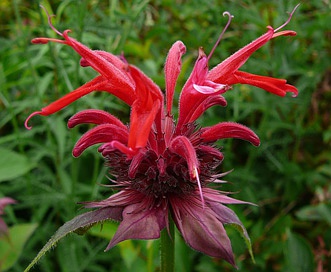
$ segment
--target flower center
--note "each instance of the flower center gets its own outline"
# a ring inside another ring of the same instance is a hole
[[[149,196],[160,198],[168,197],[170,195],[187,195],[194,191],[197,186],[196,182],[190,179],[189,171],[185,160],[179,156],[166,149],[164,153],[159,157],[153,150],[148,150],[141,155],[136,160],[135,158],[131,161],[127,161],[125,155],[115,151],[107,155],[106,159],[107,159],[111,174],[116,177],[116,181],[117,185],[131,188]]]
[[[125,188],[138,191],[144,195],[158,199],[168,198],[172,196],[183,196],[199,192],[197,180],[191,177],[186,160],[182,157],[166,148],[162,154],[157,154],[157,152],[147,146],[146,149],[142,150],[129,161],[126,155],[118,151],[109,152],[105,157],[109,168],[109,172],[115,179],[116,187]],[[199,145],[198,133],[193,133],[190,138],[196,147],[196,153],[199,163],[200,174],[199,174],[201,187],[205,187],[209,183],[215,180],[215,173],[218,172],[216,168],[221,164],[223,158],[219,155],[222,154],[210,145],[204,146]]]

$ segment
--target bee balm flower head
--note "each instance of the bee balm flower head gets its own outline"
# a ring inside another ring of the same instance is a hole
[[[85,203],[86,208],[97,208],[80,216],[65,224],[68,232],[91,224],[109,219],[120,221],[118,230],[106,249],[111,248],[121,241],[129,239],[154,239],[160,237],[160,231],[168,226],[169,213],[178,229],[189,246],[210,256],[222,258],[235,265],[230,241],[224,228],[225,223],[238,225],[247,241],[249,240],[246,230],[234,212],[225,205],[229,204],[240,204],[245,202],[233,199],[221,192],[207,187],[212,183],[220,183],[224,173],[217,173],[217,168],[222,162],[224,154],[214,145],[217,140],[228,138],[236,138],[248,141],[257,147],[260,143],[259,138],[253,131],[241,124],[230,122],[224,122],[208,127],[200,128],[195,121],[209,108],[215,105],[226,106],[226,100],[222,95],[236,84],[246,84],[258,87],[282,97],[289,91],[297,96],[297,88],[286,83],[286,80],[256,75],[238,70],[255,51],[275,37],[295,35],[295,31],[280,31],[289,21],[277,29],[267,26],[267,32],[209,71],[208,62],[212,54],[207,56],[201,48],[192,71],[180,94],[178,121],[172,114],[173,100],[176,83],[181,70],[181,58],[186,50],[185,45],[180,41],[175,42],[169,51],[165,64],[165,95],[154,82],[135,66],[128,63],[123,56],[119,57],[107,52],[90,49],[70,36],[68,29],[61,33],[53,27],[49,19],[50,26],[63,39],[37,38],[31,41],[36,44],[54,42],[68,45],[82,57],[81,62],[82,67],[90,66],[99,73],[97,77],[37,112],[32,113],[27,119],[25,125],[29,129],[28,123],[32,116],[39,115],[48,116],[60,110],[83,96],[95,91],[103,91],[116,96],[131,107],[130,124],[125,124],[109,113],[98,109],[88,109],[77,113],[68,122],[69,129],[81,124],[95,124],[94,128],[85,133],[78,141],[73,150],[73,156],[79,156],[87,148],[96,144],[101,144],[98,150],[106,160],[111,175],[116,178],[113,182],[117,192],[105,200]],[[232,16],[227,13],[230,23]]]

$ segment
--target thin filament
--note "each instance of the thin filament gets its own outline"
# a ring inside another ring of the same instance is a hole
[[[289,15],[289,17],[286,22],[276,29],[273,31],[276,32],[284,27],[290,22],[293,15],[296,10],[299,6],[301,4],[297,4]]]
[[[205,204],[203,196],[202,188],[201,183],[199,177],[198,171],[196,167],[194,169],[194,175],[196,179],[198,186],[201,200],[203,208],[204,208]]]
[[[54,27],[51,21],[51,18],[55,16],[56,15],[50,15],[47,10],[43,5],[40,5],[40,7],[44,10],[46,14],[48,19],[48,23],[52,30],[58,34],[58,35],[63,36],[63,34]]]
[[[228,20],[226,25],[220,35],[214,46],[208,56],[207,59],[209,61],[215,50],[219,44],[225,32],[229,26],[232,20],[233,17],[234,19],[234,16],[232,15],[227,11],[223,13],[223,16],[228,16]]]

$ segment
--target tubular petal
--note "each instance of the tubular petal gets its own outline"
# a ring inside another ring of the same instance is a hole
[[[134,85],[126,74],[111,63],[102,57],[97,53],[87,47],[76,40],[68,36],[68,31],[64,31],[63,36],[71,47],[83,58],[90,64],[93,69],[97,71],[106,78],[107,78],[114,87],[121,89],[125,89],[134,90]]]
[[[245,126],[237,123],[231,122],[224,122],[213,126],[204,128],[202,129],[201,138],[202,138],[204,142],[213,142],[220,139],[231,138],[237,138],[248,141],[255,146],[259,146],[260,142],[259,138],[258,137],[252,130]]]
[[[200,195],[202,205],[204,205],[204,201],[198,170],[199,163],[197,157],[195,149],[190,141],[187,137],[183,136],[177,136],[177,137],[173,139],[170,143],[169,149],[173,152],[184,158],[186,161],[189,169],[190,177],[196,180],[198,187]]]
[[[106,79],[102,76],[98,76],[89,82],[69,93],[45,107],[41,111],[37,111],[33,113],[27,118],[25,122],[25,127],[28,129],[32,129],[28,125],[29,120],[36,115],[40,115],[47,116],[59,111],[70,104],[82,97],[94,91],[104,91],[109,92],[113,94],[121,99],[128,104],[132,103],[132,97],[129,91],[124,95],[125,90],[122,90],[123,93],[117,91],[112,89]]]
[[[163,102],[159,88],[149,79],[148,81],[145,80],[146,76],[145,76],[137,69],[131,68],[131,74],[136,83],[136,99],[133,104],[130,119],[130,130],[128,146],[133,149],[144,147],[146,145],[152,125],[155,119],[156,115],[160,110],[161,106],[161,102]]]
[[[273,36],[271,37],[274,38],[281,36],[296,36],[297,33],[294,31],[288,30],[284,30],[286,31],[275,32]]]
[[[157,100],[161,100],[160,101],[163,106],[163,100],[164,96],[161,90],[158,85],[157,85],[147,76],[139,69],[133,65],[129,65],[130,73],[130,74],[134,81],[137,85],[135,90],[136,90],[136,96],[141,98],[139,99],[143,99],[146,94],[146,92],[150,93],[153,99],[153,101]],[[144,88],[141,87],[144,86]],[[146,88],[146,90],[143,89]]]
[[[128,64],[124,62],[121,58],[110,53],[105,51],[99,50],[94,50],[92,51],[99,55],[107,61],[109,62],[122,71],[128,72]],[[87,59],[83,58],[80,61],[80,65],[83,67],[91,66]],[[126,73],[127,77],[129,75]]]
[[[208,61],[206,56],[200,47],[199,56],[195,63],[194,67],[189,78],[185,84],[179,98],[179,112],[178,121],[177,125],[176,132],[179,133],[183,125],[187,124],[196,110],[206,99],[212,95],[218,95],[227,91],[227,86],[222,83],[218,84],[211,81],[206,78],[208,71]]]
[[[170,116],[172,107],[174,93],[177,80],[181,70],[181,66],[182,64],[181,59],[182,55],[186,53],[186,48],[184,44],[180,41],[176,41],[173,45],[169,51],[165,64],[165,69],[164,67],[165,72],[166,94],[167,101],[166,102],[167,106],[166,107],[168,116],[169,114]]]
[[[127,129],[127,127],[117,118],[109,113],[102,110],[92,109],[87,109],[89,110],[84,110],[77,113],[69,119],[68,124],[68,128],[72,128],[80,124],[90,124],[88,123],[100,125],[101,124],[112,124],[119,127],[123,129]]]
[[[297,96],[298,92],[298,91],[294,86],[287,84],[285,79],[281,79],[270,77],[257,75],[241,71],[236,71],[234,74],[227,79],[227,83],[231,85],[232,84],[236,84],[240,83],[243,84],[247,84],[258,87],[267,91],[274,94],[281,96],[285,96],[287,92],[292,92],[293,96]]]
[[[249,44],[245,46],[226,59],[218,65],[208,72],[207,79],[208,79],[216,83],[222,83],[226,82],[226,78],[239,69],[247,60],[253,53],[265,44],[273,37],[274,31],[272,27],[268,26],[268,31],[264,34]]]
[[[56,39],[52,38],[40,37],[39,38],[35,38],[30,41],[34,44],[47,44],[49,42],[54,42],[64,44],[69,44],[64,40]]]
[[[227,104],[227,103],[224,97],[220,95],[211,95],[213,96],[208,96],[201,104],[196,107],[194,111],[191,115],[189,121],[188,119],[188,123],[192,122],[196,120],[209,108],[215,105],[226,106]]]
[[[104,144],[98,148],[98,151],[101,152],[104,157],[107,157],[108,154],[113,151],[118,150],[122,153],[127,155],[128,159],[131,159],[138,151],[137,149],[133,149],[129,147],[128,147],[121,142],[115,140],[108,143]]]
[[[122,129],[117,126],[110,124],[103,124],[95,127],[90,130],[83,135],[77,142],[73,150],[73,156],[77,157],[87,148],[95,144],[102,143],[112,142],[112,141],[116,140],[126,144],[127,142],[128,135],[127,130]]]
[[[146,154],[142,152],[140,152],[136,154],[131,161],[130,166],[128,172],[128,174],[129,178],[133,179],[135,176],[142,161],[145,158]]]
[[[224,157],[223,153],[216,148],[211,146],[205,145],[199,145],[199,147],[197,149],[198,153],[200,150],[203,154],[207,154],[213,156],[213,157],[218,159],[218,160],[222,161]]]
[[[185,159],[187,163],[189,170],[191,178],[195,178],[195,169],[198,169],[198,165],[199,165],[195,149],[190,141],[187,137],[183,136],[177,136],[177,137],[173,139],[170,143],[169,147],[171,151],[177,154]]]

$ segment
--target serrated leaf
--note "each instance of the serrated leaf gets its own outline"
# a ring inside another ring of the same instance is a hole
[[[0,261],[1,266],[0,268],[2,272],[8,269],[13,266],[18,259],[21,254],[23,250],[24,245],[33,232],[34,232],[38,225],[30,223],[32,224],[19,224],[12,227],[8,229],[8,235],[5,240],[0,242]]]
[[[79,215],[67,222],[57,230],[55,234],[51,238],[40,251],[37,255],[29,265],[24,271],[26,272],[30,270],[40,259],[44,254],[52,248],[55,247],[58,241],[69,234],[75,232],[80,232],[80,230],[84,229],[94,224],[98,223],[102,223],[103,221],[118,217],[118,214],[123,210],[120,208],[108,207],[89,212]]]
[[[0,148],[0,183],[1,181],[10,180],[16,178],[23,175],[35,167],[35,164],[27,157],[23,155],[4,148]]]

